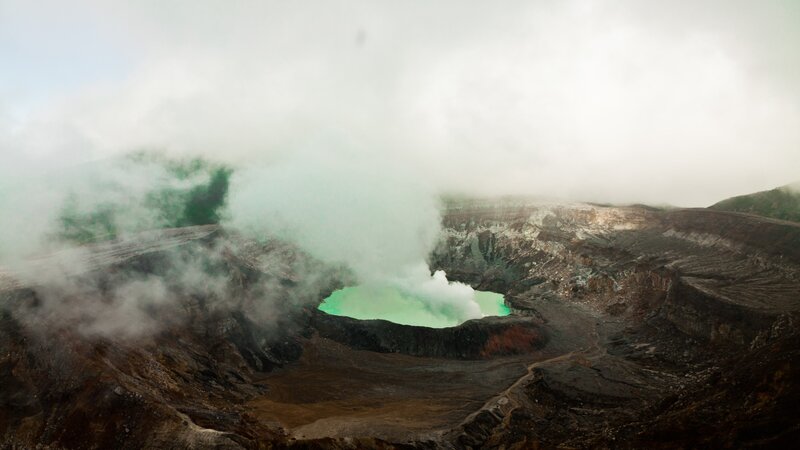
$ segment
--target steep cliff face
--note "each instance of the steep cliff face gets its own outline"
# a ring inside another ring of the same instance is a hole
[[[504,293],[513,315],[470,321],[454,328],[432,329],[325,315],[315,306],[346,277],[281,242],[248,242],[213,226],[168,230],[86,247],[42,259],[17,270],[0,269],[0,448],[437,448],[614,448],[783,445],[800,438],[797,415],[800,312],[800,226],[738,214],[703,210],[661,211],[649,208],[462,201],[445,210],[442,241],[430,258],[431,265],[474,287]]]

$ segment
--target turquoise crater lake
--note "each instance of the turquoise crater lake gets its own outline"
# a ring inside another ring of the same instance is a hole
[[[378,287],[354,286],[335,291],[319,305],[319,310],[332,315],[343,316],[364,320],[381,319],[400,324],[440,328],[456,326],[464,321],[458,318],[433,309],[422,299],[394,287]],[[503,295],[498,293],[483,291],[475,291],[475,300],[478,305],[483,316],[505,316],[510,314],[510,310],[505,304]]]

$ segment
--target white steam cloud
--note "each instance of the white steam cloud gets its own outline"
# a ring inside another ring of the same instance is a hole
[[[448,282],[443,271],[432,275],[426,261],[439,235],[440,227],[439,207],[434,191],[414,178],[414,174],[381,162],[332,160],[320,155],[310,155],[303,159],[264,168],[245,170],[234,178],[229,200],[230,226],[257,238],[274,235],[291,240],[317,258],[332,264],[343,264],[353,271],[358,282],[374,286],[393,286],[422,300],[433,310],[459,321],[482,317],[471,286]]]
[[[439,225],[439,211],[435,196],[431,190],[415,181],[412,174],[400,174],[397,170],[387,171],[383,165],[372,166],[363,162],[325,161],[317,156],[302,160],[256,169],[245,170],[235,175],[229,198],[230,225],[257,235],[277,234],[295,241],[320,259],[334,263],[345,263],[364,281],[396,275],[399,269],[415,265],[426,258],[438,237]]]
[[[7,1],[0,5],[0,49],[5,67],[0,76],[0,177],[28,168],[57,167],[141,148],[160,149],[176,154],[197,153],[242,164],[290,159],[311,149],[335,157],[366,157],[399,161],[437,190],[480,194],[523,194],[597,201],[670,203],[685,206],[706,206],[729,196],[772,188],[800,179],[800,86],[797,81],[800,70],[800,6],[787,1],[618,1],[505,2],[502,6],[478,2],[258,2],[126,3],[85,1],[71,3]]]

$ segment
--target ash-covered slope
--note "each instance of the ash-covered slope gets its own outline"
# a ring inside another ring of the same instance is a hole
[[[445,231],[430,263],[476,288],[504,293],[514,313],[509,317],[472,321],[451,329],[435,330],[325,315],[314,308],[344,277],[283,243],[248,243],[215,227],[194,227],[84,248],[77,257],[57,257],[54,261],[81,261],[54,277],[42,267],[21,278],[4,269],[0,334],[0,437],[7,448],[286,448],[546,448],[755,447],[788,445],[798,439],[798,331],[800,304],[800,226],[753,216],[700,209],[663,211],[646,208],[466,201],[450,204],[444,215]],[[102,327],[97,317],[118,318],[121,287],[140,286],[145,281],[172,300],[139,304],[138,319],[155,321],[148,328]],[[67,314],[60,304],[77,306],[81,314]]]

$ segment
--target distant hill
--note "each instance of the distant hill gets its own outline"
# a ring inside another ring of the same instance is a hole
[[[729,198],[710,206],[711,209],[748,213],[784,220],[800,222],[800,182],[770,190]]]

